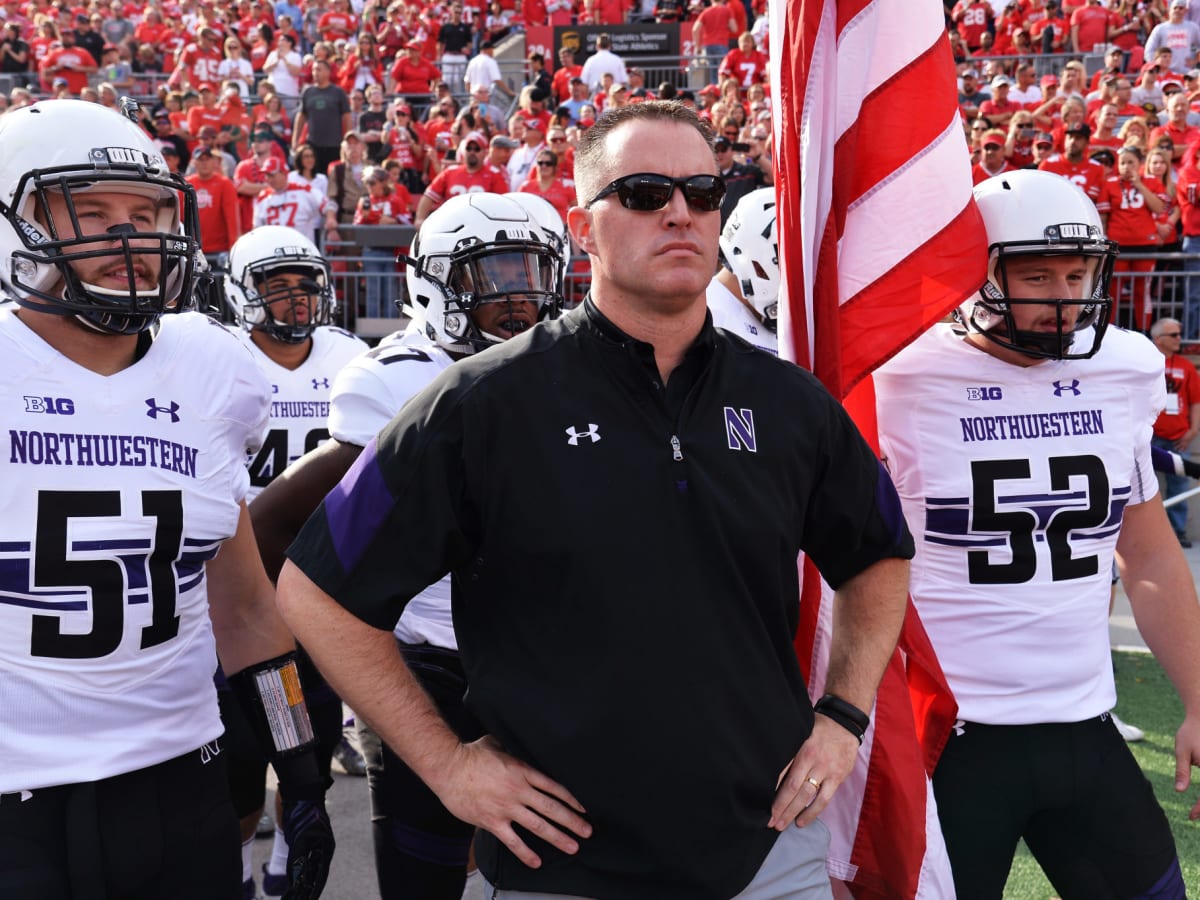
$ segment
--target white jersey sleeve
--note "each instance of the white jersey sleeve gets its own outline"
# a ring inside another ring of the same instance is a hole
[[[405,402],[429,384],[437,374],[451,364],[452,360],[438,345],[411,327],[403,332],[396,332],[382,340],[379,345],[346,365],[335,380],[331,397],[329,432],[337,440],[364,447],[395,415]]]
[[[709,284],[706,294],[708,307],[713,319],[714,326],[733,334],[751,344],[774,355],[778,355],[776,334],[765,327],[759,319],[731,292],[715,278]]]
[[[344,442],[364,446],[389,422],[406,402],[430,383],[436,375],[454,362],[438,345],[421,334],[414,325],[405,331],[393,333],[372,350],[360,356],[344,368],[334,382],[329,423],[331,436]],[[427,643],[447,649],[458,649],[451,614],[451,581],[448,575],[428,587],[408,603],[394,630],[398,639],[411,644]]]
[[[294,370],[278,365],[263,352],[244,331],[238,333],[270,383],[270,412],[269,429],[260,447],[248,448],[247,466],[250,486],[247,498],[252,499],[290,464],[328,438],[327,422],[330,410],[330,395],[335,378],[342,368],[366,349],[366,343],[349,332],[334,327],[318,327],[312,334],[312,349],[303,363]]]
[[[1024,368],[1005,363],[977,349],[943,324],[929,331],[874,374],[881,451],[898,490],[917,549],[910,580],[911,593],[966,720],[994,725],[1078,721],[1110,710],[1115,702],[1107,626],[1111,566],[1125,506],[1149,500],[1158,490],[1149,455],[1153,421],[1166,399],[1161,355],[1144,337],[1110,328],[1099,353],[1090,360],[1047,361]]]
[[[145,356],[123,371],[105,377],[76,365],[41,340],[7,309],[0,311],[0,380],[3,384],[7,477],[0,481],[0,787],[2,793],[105,778],[158,763],[195,749],[222,733],[212,679],[217,660],[207,602],[205,563],[236,530],[245,483],[244,448],[256,440],[267,413],[267,385],[249,355],[226,330],[199,314],[167,315]]]

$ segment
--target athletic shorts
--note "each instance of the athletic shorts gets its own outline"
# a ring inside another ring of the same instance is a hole
[[[1159,900],[1185,897],[1171,829],[1150,785],[1107,714],[1078,723],[1001,726],[967,722],[950,737],[933,777],[939,816],[951,863],[958,897],[974,900],[1001,899],[1019,838],[1023,837],[1062,900],[1153,897]]]
[[[218,741],[158,765],[95,782],[59,786],[22,793],[0,795],[0,896],[8,900],[227,900],[240,900],[242,889],[239,829],[226,786],[225,760]]]

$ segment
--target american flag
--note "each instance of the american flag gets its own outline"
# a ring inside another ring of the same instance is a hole
[[[811,370],[845,403],[869,442],[877,446],[870,373],[978,288],[985,278],[986,243],[982,222],[971,198],[970,166],[957,103],[957,85],[940,3],[927,0],[779,0],[770,11],[771,77],[775,95],[774,136],[781,291],[779,353]],[[827,869],[856,898],[943,898],[955,895],[928,778],[953,724],[957,709],[911,601],[898,648],[884,676],[858,765],[821,817],[833,834]],[[814,699],[821,695],[828,655],[832,594],[805,561],[797,651]]]

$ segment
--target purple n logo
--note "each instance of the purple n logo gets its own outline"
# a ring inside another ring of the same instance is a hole
[[[724,409],[725,425],[729,449],[736,450],[746,449],[750,452],[756,452],[756,439],[753,416],[753,411],[749,409],[736,410],[732,407],[725,406]]]

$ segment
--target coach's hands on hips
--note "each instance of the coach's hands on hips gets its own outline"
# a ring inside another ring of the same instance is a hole
[[[575,854],[580,847],[573,834],[583,839],[591,836],[592,828],[582,816],[586,812],[578,800],[564,787],[501,749],[499,742],[489,736],[469,744],[460,744],[451,759],[446,760],[437,783],[431,785],[448,810],[460,819],[484,829],[494,835],[525,865],[538,869],[541,859],[518,835],[513,826],[517,824],[564,853]]]
[[[812,823],[829,803],[835,791],[854,768],[860,748],[859,740],[844,727],[823,715],[816,714],[812,733],[782,775],[771,810],[771,816],[768,826],[782,832],[794,822],[800,828]]]
[[[289,847],[287,870],[289,885],[283,896],[283,900],[317,900],[320,896],[327,879],[335,848],[335,841],[329,817],[325,808],[323,788],[317,797],[289,797],[286,789],[281,788],[283,831]]]

